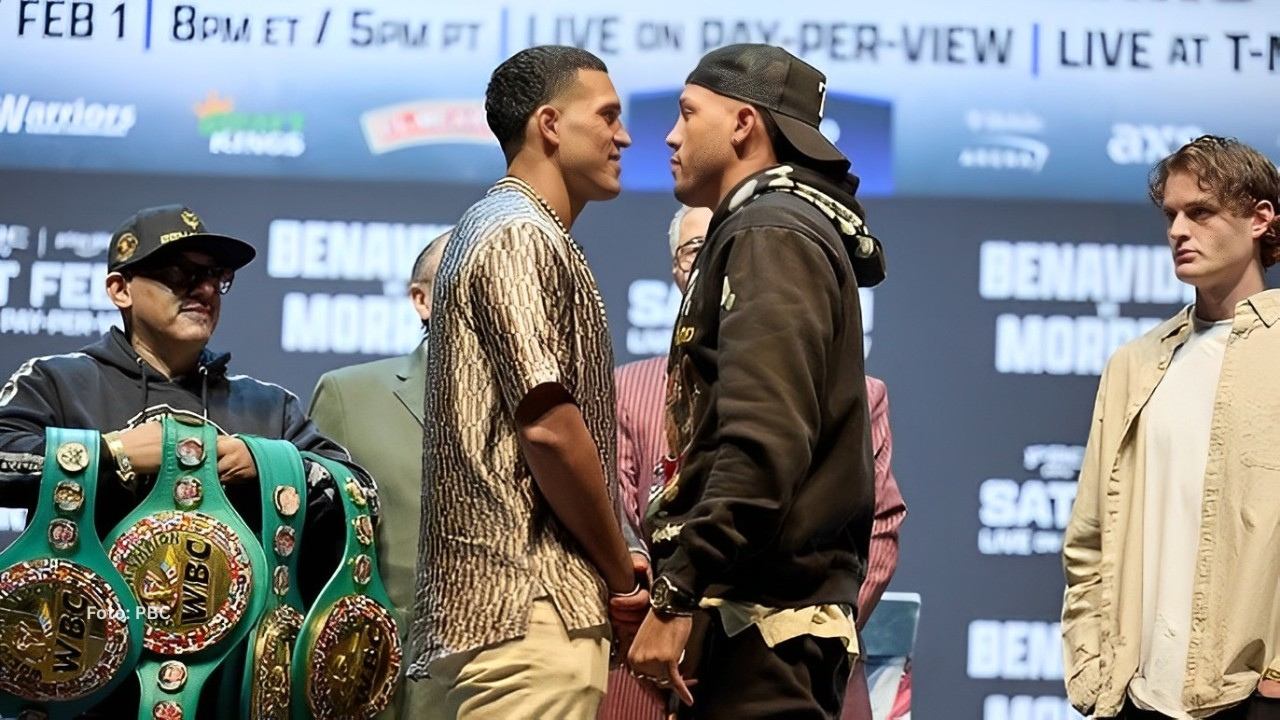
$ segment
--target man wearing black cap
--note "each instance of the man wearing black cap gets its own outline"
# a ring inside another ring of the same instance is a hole
[[[633,672],[675,692],[687,703],[682,718],[837,718],[855,641],[856,600],[865,574],[874,510],[874,474],[865,383],[858,287],[877,284],[885,274],[879,244],[864,224],[848,159],[818,131],[826,90],[825,76],[778,47],[736,44],[707,54],[687,79],[676,124],[669,136],[676,197],[687,205],[715,208],[704,247],[695,263],[675,330],[669,362],[668,438],[676,458],[648,510],[655,574],[650,611],[628,655]],[[685,677],[692,673],[699,681],[692,695]]]
[[[206,418],[220,429],[216,448],[219,475],[233,504],[252,528],[261,521],[256,466],[244,442],[228,433],[243,433],[291,441],[301,449],[314,451],[348,464],[367,487],[373,487],[343,448],[323,437],[306,417],[296,396],[282,387],[226,372],[230,355],[212,353],[206,346],[218,323],[222,296],[231,288],[235,271],[254,259],[254,247],[240,240],[207,232],[199,216],[185,207],[174,205],[142,210],[117,228],[109,249],[106,291],[121,313],[125,331],[115,329],[79,352],[32,359],[20,366],[0,391],[0,505],[33,509],[38,493],[39,476],[3,469],[37,467],[43,457],[46,427],[95,429],[104,432],[104,458],[98,489],[96,526],[104,536],[144,498],[161,463],[161,424],[150,421],[170,413]],[[342,512],[325,490],[333,486],[330,478],[309,472],[307,538],[341,538]],[[314,598],[336,565],[337,548],[315,540],[301,545],[299,586],[307,602]],[[128,683],[99,706],[116,718],[130,704]]]

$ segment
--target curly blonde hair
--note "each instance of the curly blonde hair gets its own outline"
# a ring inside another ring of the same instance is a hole
[[[1268,201],[1276,213],[1267,232],[1261,238],[1261,263],[1266,269],[1280,261],[1280,172],[1265,155],[1233,138],[1205,135],[1188,143],[1158,163],[1151,172],[1149,179],[1149,197],[1158,207],[1162,206],[1167,180],[1172,172],[1187,172],[1196,176],[1201,188],[1211,193],[1223,206],[1240,216],[1249,216],[1259,202]]]

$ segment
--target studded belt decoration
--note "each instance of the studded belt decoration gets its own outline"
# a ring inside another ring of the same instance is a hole
[[[0,717],[41,718],[70,718],[92,707],[124,680],[137,663],[143,643],[142,615],[125,580],[111,564],[93,525],[101,441],[97,431],[47,428],[46,449],[37,507],[25,532],[0,557]]]
[[[258,720],[288,720],[291,716],[292,684],[291,666],[294,646],[302,626],[304,605],[297,584],[297,559],[306,513],[304,469],[300,453],[291,442],[241,435],[254,457],[262,495],[262,544],[265,549],[271,588],[262,618],[254,632],[248,638],[242,673],[224,672],[224,681],[238,681],[239,688],[225,687],[224,698],[239,698],[239,706],[230,711],[229,716]]]
[[[161,468],[150,494],[108,535],[109,556],[143,606],[144,652],[137,669],[140,686],[139,719],[176,720],[194,716],[202,686],[219,664],[252,631],[265,605],[269,582],[262,547],[228,500],[217,477],[216,428],[197,419],[164,417]]]
[[[344,556],[338,570],[325,586],[305,619],[293,656],[293,717],[298,720],[310,717],[323,720],[372,718],[389,704],[396,687],[402,660],[402,650],[393,609],[378,572],[373,525],[365,490],[342,464],[307,452],[307,458],[322,465],[333,477],[345,511],[346,537]]]

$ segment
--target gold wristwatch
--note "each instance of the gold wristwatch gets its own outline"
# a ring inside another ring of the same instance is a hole
[[[116,473],[125,489],[134,490],[136,483],[136,474],[128,457],[118,430],[104,434],[102,437],[116,465]]]

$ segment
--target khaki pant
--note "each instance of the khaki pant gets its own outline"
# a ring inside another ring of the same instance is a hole
[[[429,665],[430,678],[422,681],[430,710],[426,717],[432,720],[539,720],[544,718],[558,720],[594,720],[606,689],[609,654],[608,629],[603,627],[569,633],[551,601],[544,597],[533,601],[527,634],[522,638],[436,660]]]

